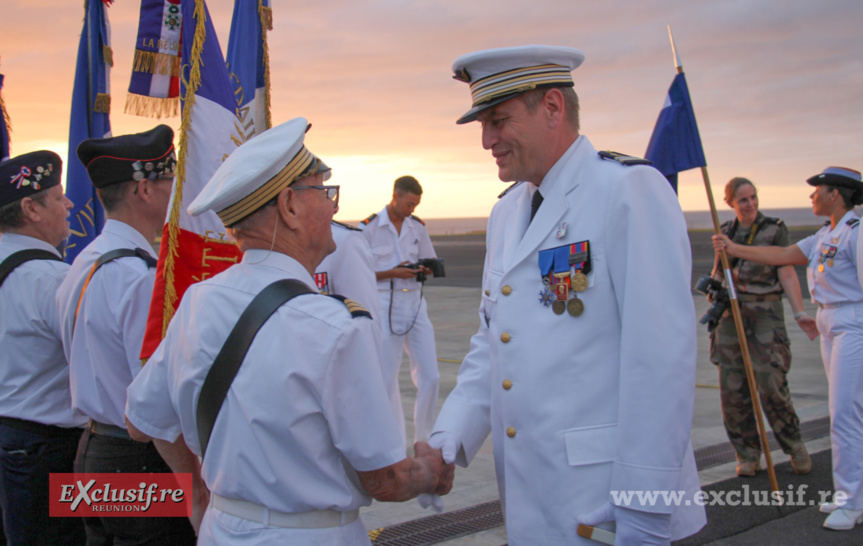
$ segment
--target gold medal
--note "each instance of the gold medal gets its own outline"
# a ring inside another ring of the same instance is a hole
[[[584,310],[584,305],[582,301],[578,297],[574,297],[568,301],[566,307],[567,311],[571,316],[576,317],[580,316]]]
[[[822,263],[823,264],[819,264],[818,269],[819,272],[823,272],[824,270],[824,264]]]
[[[581,292],[587,289],[588,285],[588,278],[581,270],[577,270],[571,277],[571,286],[573,290],[577,292]]]
[[[831,258],[827,260],[827,264],[829,267],[833,267],[834,263],[834,260]]]
[[[565,302],[561,300],[557,300],[552,303],[552,309],[555,314],[559,315],[563,314],[567,306]]]

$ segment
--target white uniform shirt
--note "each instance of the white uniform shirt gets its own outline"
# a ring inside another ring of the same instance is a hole
[[[827,304],[863,302],[863,293],[857,276],[859,219],[853,211],[848,211],[832,231],[829,224],[824,226],[816,233],[796,243],[808,260],[807,279],[812,300],[818,303]]]
[[[400,234],[390,220],[386,207],[367,224],[362,223],[358,226],[362,231],[371,248],[374,260],[374,271],[384,271],[392,268],[403,262],[415,262],[422,258],[437,258],[436,254],[425,226],[413,216],[407,217],[403,220]],[[412,278],[410,279],[386,279],[378,281],[377,285],[379,291],[390,291],[390,280],[395,290],[417,290],[421,289],[421,284]]]
[[[69,386],[69,371],[60,338],[60,322],[55,300],[56,291],[70,267],[63,262],[50,260],[32,260],[17,267],[0,287],[0,347],[0,415],[68,428],[82,426],[86,421],[86,417],[72,409]],[[28,249],[39,249],[51,252],[59,257],[57,250],[43,240],[7,232],[0,240],[0,263],[15,252]]]
[[[60,310],[63,345],[70,368],[70,381],[73,406],[95,421],[125,428],[124,413],[126,402],[126,389],[141,368],[140,355],[155,278],[155,268],[149,269],[144,261],[137,257],[120,258],[103,265],[93,276],[86,290],[75,325],[75,312],[82,286],[93,265],[101,255],[116,249],[141,249],[149,252],[151,247],[146,238],[131,226],[115,220],[107,220],[103,228],[102,233],[77,256],[57,293],[57,304]]]
[[[353,470],[369,471],[391,465],[406,457],[384,388],[379,365],[380,351],[374,340],[372,322],[364,317],[352,318],[345,305],[336,299],[320,295],[302,295],[281,306],[260,329],[228,393],[212,431],[201,473],[210,490],[225,497],[248,500],[281,512],[293,513],[325,509],[348,511],[371,503]],[[276,280],[294,277],[313,289],[314,279],[299,263],[284,254],[249,249],[241,263],[216,276],[189,287],[162,342],[128,391],[127,417],[141,432],[171,442],[182,433],[191,451],[201,454],[195,418],[199,393],[209,369],[241,313],[261,290]]]
[[[371,313],[376,324],[380,323],[379,301],[374,263],[369,244],[360,231],[348,227],[336,222],[332,222],[332,235],[337,246],[336,251],[326,257],[316,269],[315,280],[318,287],[324,293],[342,295],[359,303]]]

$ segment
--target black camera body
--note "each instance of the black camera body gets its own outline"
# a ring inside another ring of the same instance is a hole
[[[694,288],[700,292],[710,297],[713,303],[710,307],[699,320],[699,324],[707,324],[708,333],[714,330],[723,314],[730,305],[730,298],[727,290],[720,282],[708,275],[702,275]]]
[[[441,258],[426,258],[418,260],[417,262],[407,264],[401,267],[416,270],[422,267],[420,266],[429,268],[432,272],[432,277],[446,277],[445,273],[444,260]],[[427,275],[421,271],[417,274],[416,278],[418,282],[425,282]]]

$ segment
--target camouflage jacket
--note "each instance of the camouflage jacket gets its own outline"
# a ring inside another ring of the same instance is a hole
[[[737,229],[738,219],[723,223],[720,230],[737,244],[750,244],[756,246],[789,246],[788,228],[781,219],[766,217],[759,211],[753,226],[757,226],[755,233],[750,243],[751,229]],[[781,294],[783,291],[778,278],[776,266],[765,265],[742,259],[730,258],[733,265],[733,272],[738,293],[759,295],[772,294]],[[715,277],[719,279],[723,278],[721,267],[717,267]]]

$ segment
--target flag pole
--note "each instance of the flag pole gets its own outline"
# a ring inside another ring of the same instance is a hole
[[[750,355],[731,269],[727,253],[723,248],[720,254],[721,261],[728,289],[732,312],[741,349],[749,389],[763,452],[765,456],[770,484],[775,500],[781,503],[782,499],[779,489],[766,432],[757,386]],[[702,166],[701,170],[713,222],[715,235],[721,234],[720,225],[706,165]],[[678,74],[683,74],[682,63],[675,47],[670,25],[667,25],[676,69]]]

